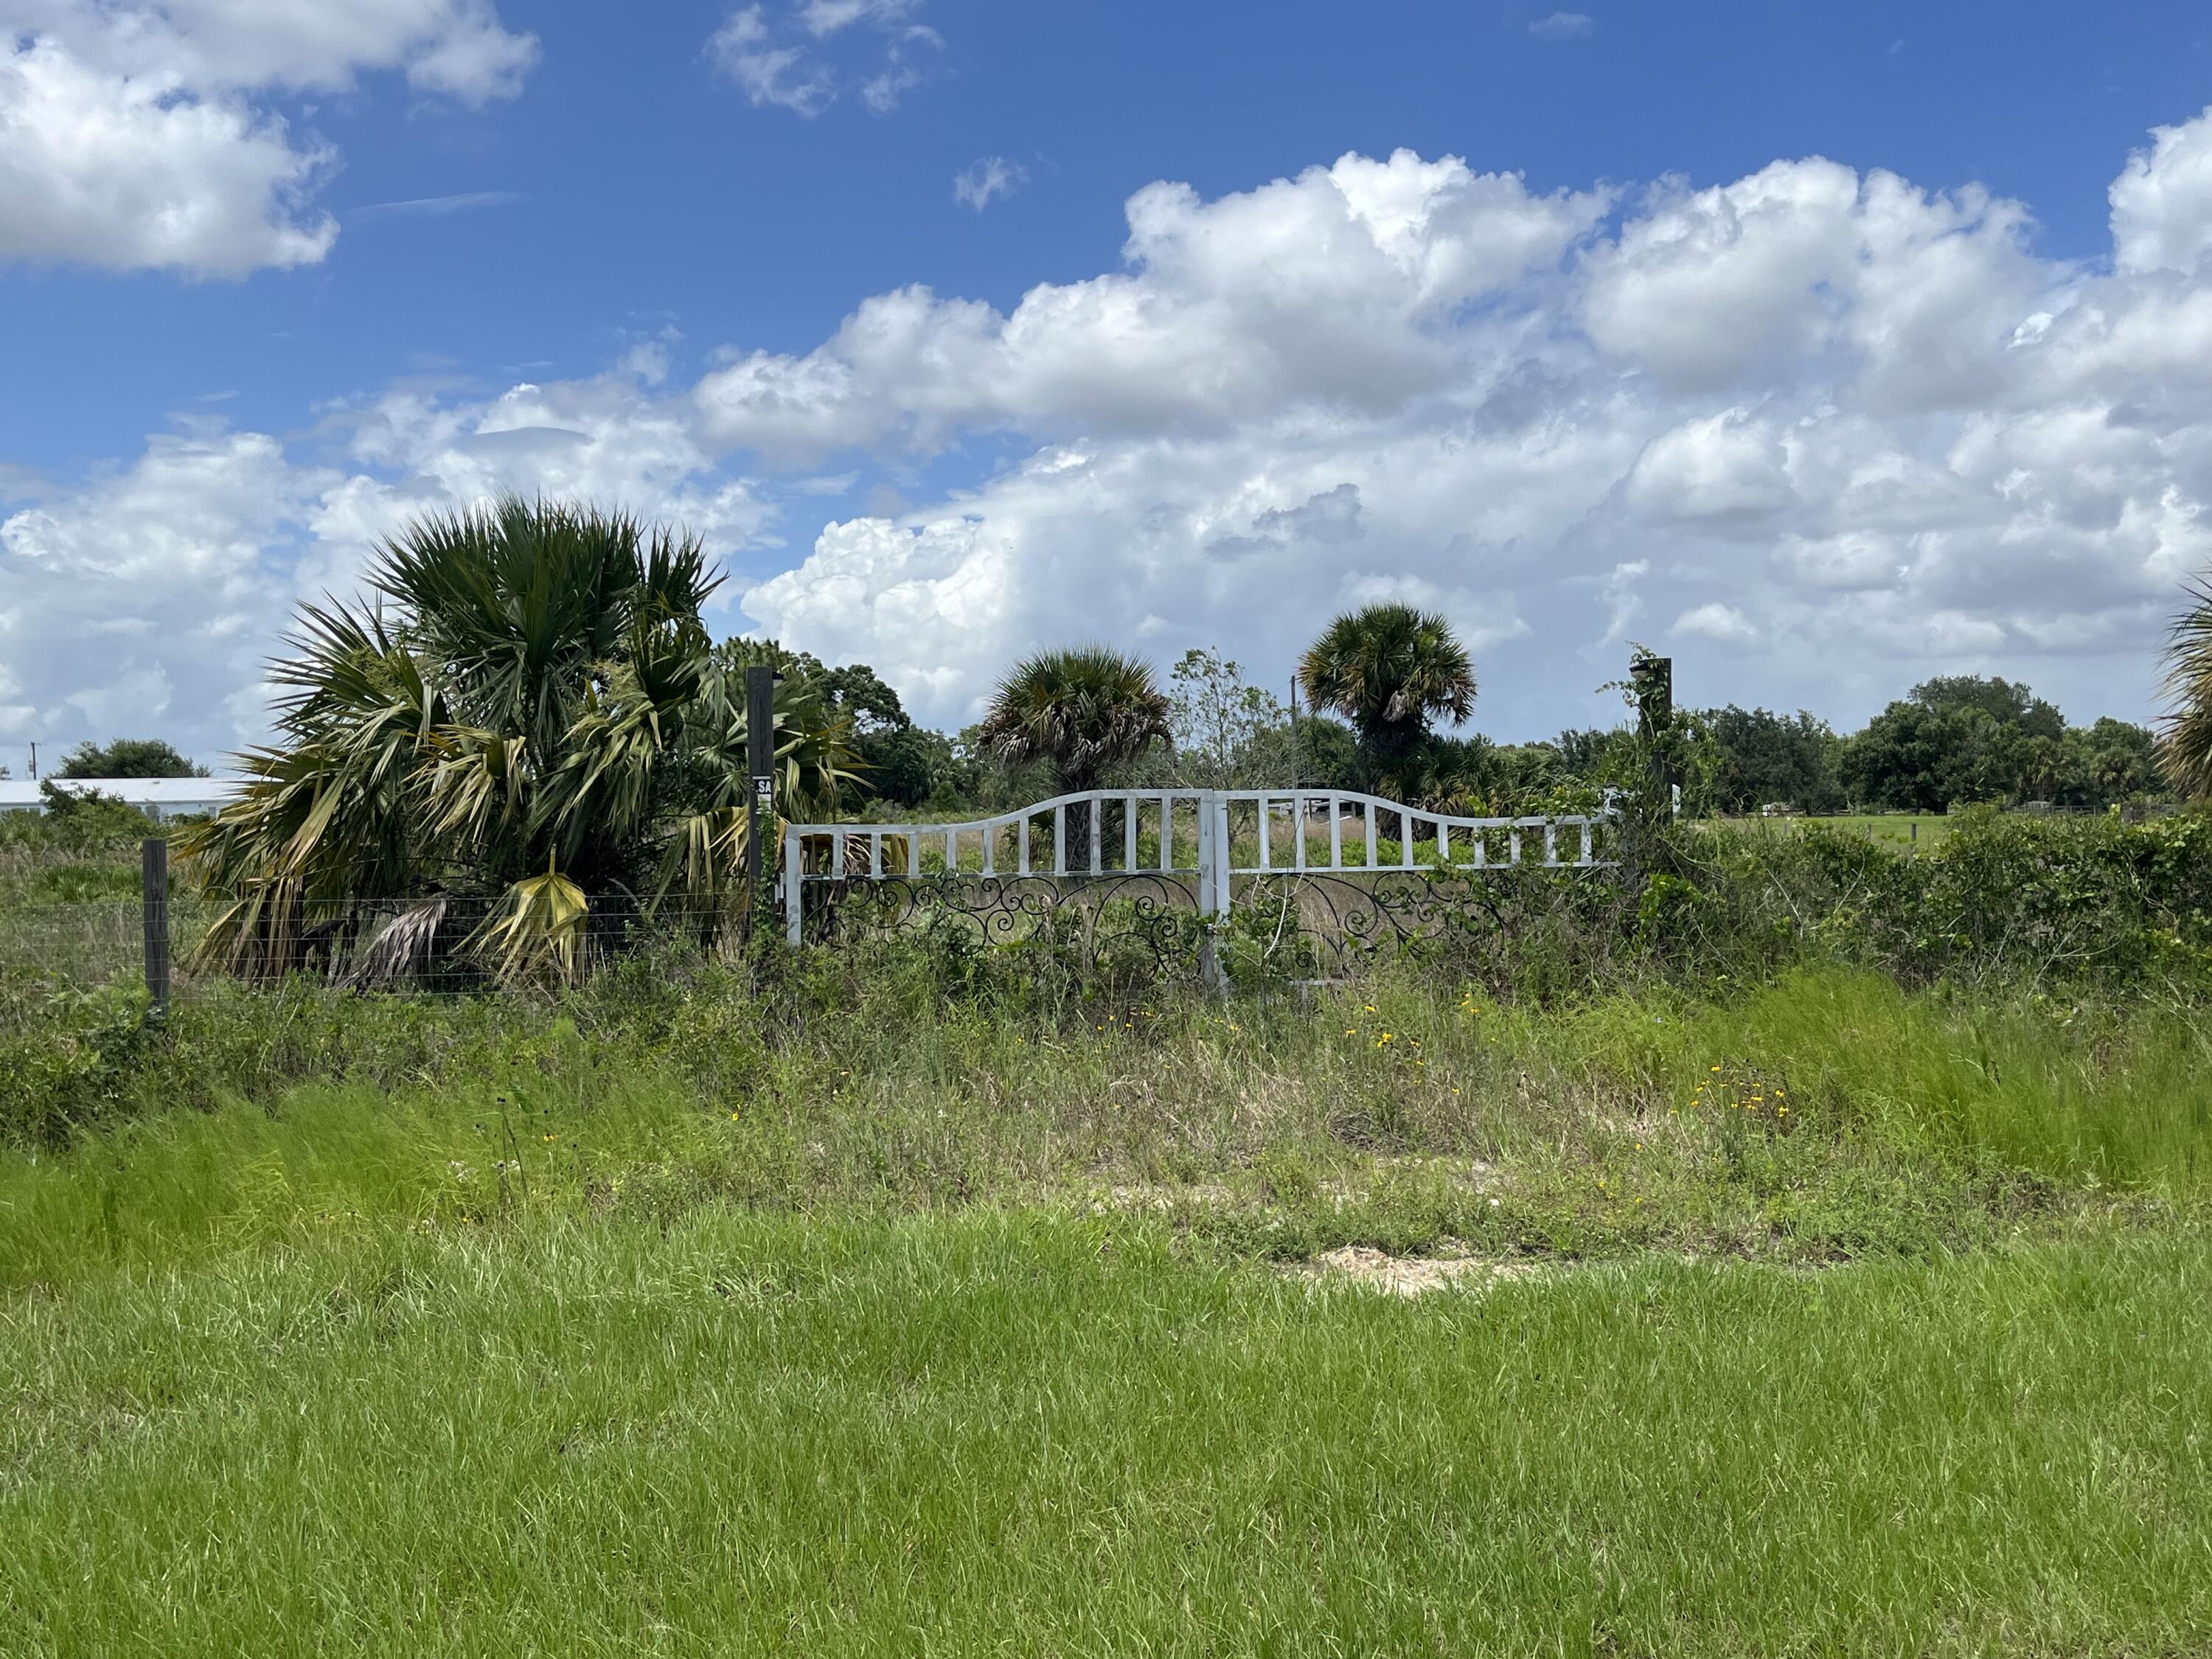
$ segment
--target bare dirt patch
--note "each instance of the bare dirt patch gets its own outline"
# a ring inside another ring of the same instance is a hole
[[[1326,1253],[1290,1269],[1292,1273],[1316,1284],[1348,1283],[1389,1294],[1409,1297],[1450,1287],[1479,1292],[1502,1280],[1530,1277],[1544,1271],[1543,1264],[1529,1261],[1509,1261],[1464,1256],[1395,1256],[1370,1246],[1346,1246]]]

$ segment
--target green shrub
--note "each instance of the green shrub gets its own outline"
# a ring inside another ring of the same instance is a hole
[[[1804,951],[1881,968],[1915,983],[1942,980],[2034,987],[2089,983],[2127,992],[2197,995],[2212,988],[2212,816],[2198,811],[2129,825],[2118,816],[2037,818],[1976,810],[1964,814],[1940,847],[1914,854],[1819,826],[1692,830],[1676,837],[1681,864],[1707,903],[1674,906],[1675,944],[1692,934],[1707,958],[1771,959],[1778,937]]]
[[[128,1098],[147,1059],[149,1001],[142,985],[117,983],[84,990],[46,975],[16,970],[0,977],[0,1145],[50,1146],[107,1116]]]

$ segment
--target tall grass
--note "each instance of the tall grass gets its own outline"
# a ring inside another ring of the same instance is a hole
[[[2110,1203],[2191,1210],[2203,1200],[2212,1129],[2212,1051],[2200,1026],[2155,1006],[2112,1007],[1907,992],[1875,974],[1830,967],[1717,997],[1649,991],[1550,1012],[1404,979],[1329,998],[1224,1005],[1197,1000],[1012,1017],[990,1004],[948,1001],[894,965],[854,975],[836,999],[786,988],[787,1003],[744,1000],[726,982],[684,987],[645,971],[562,1005],[410,1002],[301,992],[189,1006],[131,1085],[143,1093],[115,1122],[40,1153],[0,1158],[0,1283],[62,1282],[102,1261],[158,1264],[393,1221],[477,1227],[526,1215],[683,1214],[702,1206],[895,1212],[1012,1202],[1166,1212],[1190,1231],[1262,1255],[1296,1256],[1344,1242],[1420,1249],[1449,1237],[1485,1249],[1588,1257],[1655,1247],[1808,1261],[1960,1247],[2069,1220]],[[196,1110],[154,1109],[168,1087],[193,1091]]]

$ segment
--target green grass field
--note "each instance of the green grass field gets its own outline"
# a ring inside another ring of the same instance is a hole
[[[1187,1249],[1165,1224],[989,1211],[894,1220],[773,1219],[707,1211],[666,1229],[631,1222],[391,1232],[230,1257],[193,1272],[104,1273],[58,1297],[10,1298],[0,1350],[0,1614],[9,1653],[836,1653],[2186,1654],[2212,1645],[2212,1338],[2203,1318],[2212,1261],[2194,1239],[2106,1239],[1805,1273],[1656,1259],[1402,1302]]]
[[[1828,817],[1803,821],[1818,823],[1849,835],[1861,836],[1895,847],[1917,848],[1937,846],[1949,835],[1953,821],[1943,814],[1860,814]]]
[[[202,989],[182,1004],[131,1112],[58,1146],[0,1154],[0,1653],[848,1653],[2160,1654],[2212,1649],[2212,1036],[2190,1008],[1902,990],[1876,974],[1818,968],[1759,988],[1644,988],[1547,1012],[1404,976],[1334,999],[1146,1005],[1011,1018],[883,971],[776,1018],[722,983],[646,971],[557,1012],[538,1006]],[[1406,1301],[1305,1265],[1337,1245],[1473,1258],[1507,1271]]]
[[[1894,850],[1914,851],[1941,847],[1957,823],[1946,814],[1869,813],[1726,820],[1739,826],[1784,828],[1815,824],[1850,836],[1868,839]]]

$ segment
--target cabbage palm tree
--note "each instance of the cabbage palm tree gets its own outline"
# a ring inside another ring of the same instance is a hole
[[[1099,788],[1113,772],[1142,757],[1155,742],[1171,743],[1171,702],[1158,687],[1147,662],[1099,645],[1038,653],[1018,664],[997,688],[977,734],[981,752],[1010,769],[1040,762],[1049,763],[1061,793]],[[1088,803],[1069,808],[1066,828],[1073,847],[1081,848],[1094,832]],[[1103,814],[1097,830],[1109,836],[1115,830],[1113,817]]]
[[[1469,717],[1476,696],[1476,681],[1471,660],[1443,617],[1401,603],[1379,603],[1338,617],[1305,653],[1297,673],[1315,707],[1340,712],[1354,725],[1365,769],[1378,779],[1394,776],[1410,763],[1436,716],[1447,715],[1456,723]]]
[[[1009,768],[1042,761],[1049,763],[1062,793],[1097,789],[1114,770],[1141,757],[1155,742],[1170,742],[1170,702],[1158,689],[1146,662],[1101,646],[1042,652],[1021,662],[997,687],[977,735],[983,751]]]
[[[699,612],[717,585],[696,539],[588,508],[507,500],[470,512],[421,518],[379,550],[369,570],[370,604],[304,605],[287,655],[273,665],[278,743],[238,757],[248,781],[231,805],[191,833],[184,849],[208,891],[226,902],[207,941],[211,954],[246,971],[280,972],[296,963],[303,934],[336,930],[358,938],[368,915],[398,913],[363,959],[393,969],[456,948],[510,974],[571,970],[597,906],[726,916],[741,907],[748,786],[743,678],[717,664]],[[832,804],[852,757],[844,733],[804,680],[779,685],[774,719],[779,811],[812,814]],[[457,896],[488,902],[485,919],[465,940],[439,940],[449,902]]]
[[[2212,794],[2212,572],[2186,585],[2187,607],[2172,623],[2166,656],[2166,685],[2171,707],[2160,734],[2160,767],[2179,793],[2186,798]]]

